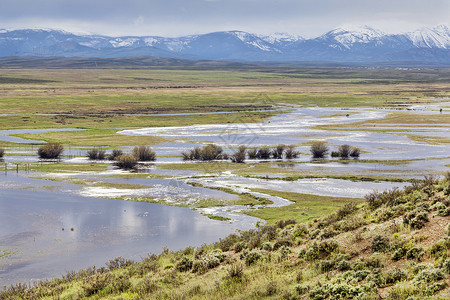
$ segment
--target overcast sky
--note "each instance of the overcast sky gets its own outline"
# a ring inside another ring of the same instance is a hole
[[[12,29],[27,28],[53,28],[79,33],[90,33],[116,36],[123,35],[151,35],[178,36],[224,30],[241,30],[254,33],[267,34],[275,32],[284,32],[301,35],[305,37],[315,37],[339,26],[348,26],[367,25],[389,33],[396,33],[414,30],[425,26],[432,27],[441,24],[449,25],[450,13],[450,0],[0,0],[0,28]]]

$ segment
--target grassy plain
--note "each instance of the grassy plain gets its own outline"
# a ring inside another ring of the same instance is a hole
[[[107,269],[87,270],[45,283],[32,290],[20,286],[0,291],[0,298],[11,299],[51,299],[57,297],[64,299],[140,299],[144,298],[165,299],[256,299],[265,298],[284,299],[321,298],[402,299],[412,296],[421,298],[435,295],[447,300],[449,293],[450,247],[447,239],[440,240],[428,234],[433,231],[441,237],[448,236],[448,197],[449,185],[448,181],[415,186],[416,190],[393,196],[395,211],[389,202],[374,208],[361,200],[316,196],[262,189],[254,191],[285,198],[295,203],[287,207],[252,210],[246,213],[267,220],[269,225],[255,230],[228,237],[217,244],[173,253],[166,251],[159,256],[151,256],[138,263],[110,263]],[[116,134],[125,128],[223,123],[260,122],[280,112],[272,109],[282,105],[288,108],[293,105],[347,108],[370,107],[388,111],[385,119],[346,125],[342,124],[320,127],[329,130],[354,130],[388,132],[384,127],[402,125],[398,133],[428,143],[449,143],[445,138],[421,136],[414,132],[414,126],[447,128],[450,121],[445,114],[426,115],[405,113],[408,105],[440,105],[445,111],[449,109],[450,69],[377,69],[269,67],[248,68],[243,67],[236,69],[227,68],[205,69],[173,68],[115,69],[3,69],[0,78],[0,129],[50,128],[84,128],[88,131],[52,132],[16,136],[51,142],[58,141],[67,146],[105,146],[110,148],[143,144],[152,145],[170,140],[159,137],[133,137]],[[353,180],[399,180],[397,174],[368,175],[335,171],[316,171],[292,167],[284,167],[272,162],[241,164],[214,162],[206,163],[160,164],[157,168],[165,170],[199,171],[215,175],[225,172],[239,176],[258,178],[274,178],[292,181],[302,178],[326,177]],[[56,173],[98,172],[108,170],[107,164],[36,164],[21,164],[22,169],[38,173]],[[194,208],[235,204],[268,204],[269,200],[238,192],[235,200],[206,199],[188,204],[177,203]],[[93,182],[68,176],[67,182],[100,187],[141,189],[145,186],[123,183]],[[422,230],[398,224],[402,217],[411,217],[413,213],[430,216]],[[120,178],[173,178],[177,176],[132,173],[125,175],[113,175]],[[373,242],[380,234],[391,247],[380,253],[375,253]],[[131,200],[175,204],[148,197],[137,197]],[[0,141],[0,146],[9,150],[20,147],[16,144]],[[424,256],[407,258],[409,250],[417,249]],[[282,225],[284,219],[293,219],[301,224]],[[358,163],[386,163],[381,159],[369,161],[361,159]],[[36,145],[20,145],[23,150],[35,149]],[[406,160],[388,162],[408,164]],[[358,205],[349,205],[349,201],[357,201]],[[223,192],[234,193],[222,187]],[[393,255],[401,255],[397,261]]]

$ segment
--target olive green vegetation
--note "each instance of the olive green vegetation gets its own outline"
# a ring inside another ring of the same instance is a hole
[[[214,220],[225,221],[231,221],[231,219],[226,217],[214,215],[208,214],[203,214],[206,216],[210,219]]]
[[[45,163],[23,164],[19,165],[22,169],[27,168],[28,171],[36,172],[41,173],[68,173],[88,171],[90,172],[97,171],[95,172],[101,171],[105,171],[109,168],[107,164],[98,164],[94,163],[88,164],[82,164],[60,163],[56,162],[54,163]]]
[[[357,203],[362,202],[362,199],[355,199],[339,197],[322,196],[290,192],[286,192],[263,189],[252,189],[252,191],[264,193],[269,195],[283,198],[291,201],[294,203],[287,206],[262,208],[255,210],[244,211],[244,213],[267,221],[268,224],[274,224],[278,221],[284,219],[293,219],[299,222],[303,222],[314,219],[333,212],[342,207],[349,202],[353,202]]]
[[[60,278],[42,281],[31,287],[21,284],[4,288],[0,293],[0,299],[236,299],[430,299],[450,299],[450,211],[449,207],[450,176],[439,181],[430,176],[423,181],[402,190],[397,189],[368,195],[363,204],[347,203],[333,213],[300,223],[292,219],[280,220],[272,225],[261,226],[256,229],[232,234],[216,243],[195,248],[191,247],[175,252],[165,248],[160,255],[150,255],[138,263],[119,257],[111,260],[103,267],[91,268],[68,273]]]

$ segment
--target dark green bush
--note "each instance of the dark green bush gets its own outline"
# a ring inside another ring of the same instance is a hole
[[[115,160],[114,165],[120,168],[125,169],[134,169],[137,164],[137,159],[132,155],[127,154],[123,154],[115,158]]]
[[[235,235],[234,233],[229,235],[224,238],[222,238],[214,245],[223,251],[228,251],[232,249],[235,245],[237,243],[240,241],[240,237],[236,234]]]
[[[340,271],[344,271],[349,269],[350,267],[350,263],[346,260],[343,260],[339,261],[336,265],[336,269],[338,269]]]
[[[59,143],[48,143],[43,146],[40,147],[37,152],[40,158],[48,159],[52,159],[57,158],[61,155],[64,150],[64,147]]]
[[[391,256],[391,259],[395,261],[397,261],[401,259],[405,254],[405,253],[404,249],[400,248],[399,248],[395,250],[394,251]]]
[[[357,206],[355,202],[348,202],[350,203],[346,203],[343,207],[339,208],[337,212],[336,211],[337,218],[338,220],[342,220],[345,217],[357,211]]]
[[[139,146],[135,146],[132,151],[132,155],[139,161],[155,161],[156,159],[156,155],[154,151],[153,152],[149,146],[141,145]]]
[[[370,271],[366,269],[362,269],[364,270],[360,270],[356,271],[355,276],[359,282],[360,281],[361,281],[365,279],[370,273]]]
[[[424,250],[418,247],[414,247],[410,249],[406,252],[406,258],[409,259],[414,259],[420,261],[424,254]]]
[[[375,252],[385,252],[387,249],[388,251],[389,243],[389,239],[386,237],[381,235],[377,235],[373,238],[372,243],[372,251]]]
[[[258,261],[262,257],[264,253],[260,250],[255,249],[251,251],[245,256],[245,260],[246,264],[250,266],[251,265]]]
[[[183,272],[185,272],[192,269],[193,263],[193,259],[188,257],[184,256],[181,260],[176,263],[175,267],[178,271]]]
[[[0,158],[2,158],[3,157],[5,152],[3,148],[0,148]]]
[[[103,150],[99,148],[94,148],[87,151],[86,156],[91,160],[101,160],[105,159],[105,150]]]
[[[447,259],[443,262],[442,267],[443,272],[447,273],[445,274],[450,274],[450,259]]]
[[[421,283],[429,283],[438,281],[443,279],[445,277],[444,276],[443,272],[439,269],[424,269],[419,272],[414,278],[415,281]]]
[[[440,240],[431,247],[430,252],[430,256],[435,257],[444,257],[446,256],[448,251],[450,248],[450,238],[446,237],[444,237],[444,238]]]
[[[420,229],[424,227],[426,222],[429,222],[428,216],[428,212],[424,209],[418,208],[412,212],[404,215],[403,220],[404,223],[410,225],[412,229]]]
[[[276,240],[273,246],[273,250],[276,250],[284,246],[287,247],[291,247],[292,245],[292,241],[290,239],[286,238],[281,238]]]
[[[325,142],[321,141],[315,141],[311,146],[310,151],[313,156],[313,158],[322,158],[328,153],[329,149]]]
[[[404,280],[406,279],[407,275],[405,271],[401,269],[395,269],[389,271],[385,274],[386,284],[391,285]]]

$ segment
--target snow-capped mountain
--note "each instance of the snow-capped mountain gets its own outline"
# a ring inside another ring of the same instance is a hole
[[[79,35],[62,31],[38,29],[34,30],[0,30],[0,56],[48,56],[83,57],[115,57],[150,56],[196,59],[251,61],[319,61],[358,62],[391,61],[395,60],[410,61],[426,61],[450,63],[450,31],[447,26],[441,25],[433,28],[425,28],[403,34],[386,34],[380,31],[366,26],[337,28],[315,38],[308,39],[284,33],[275,33],[271,35],[258,35],[240,31],[226,31],[172,38],[157,36],[135,36],[113,37],[97,35]]]

